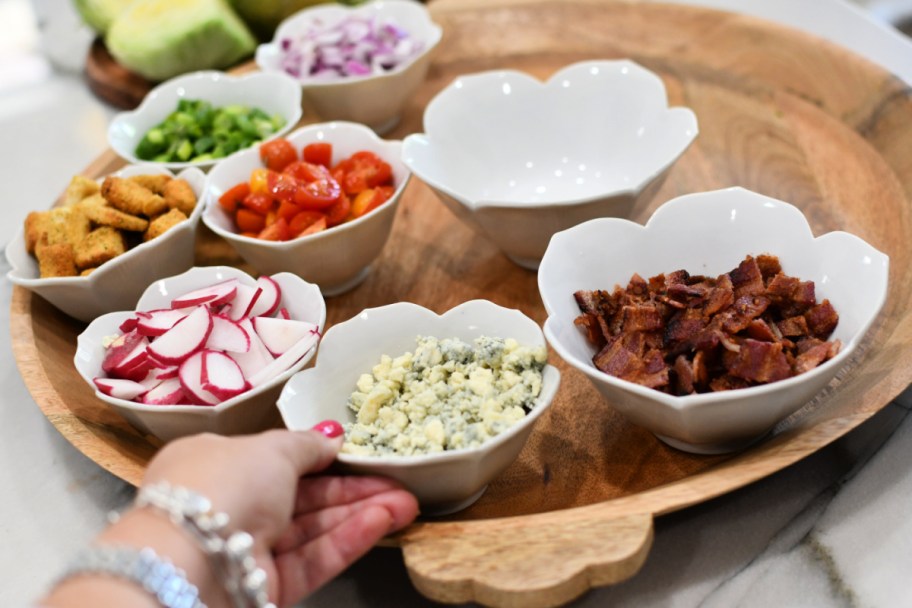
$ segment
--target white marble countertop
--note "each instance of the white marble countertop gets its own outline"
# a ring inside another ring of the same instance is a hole
[[[654,545],[642,570],[628,582],[587,593],[574,606],[764,607],[769,606],[816,606],[879,607],[912,606],[912,520],[907,514],[912,495],[912,439],[912,391],[906,394],[846,437],[792,467],[737,492],[658,519]],[[0,573],[0,606],[21,606],[36,598],[71,554],[103,527],[107,511],[124,506],[132,497],[132,489],[77,452],[46,420],[24,387],[7,340],[0,347],[0,502]],[[85,166],[105,148],[105,128],[114,111],[92,97],[77,74],[46,70],[40,57],[18,55],[8,44],[26,1],[0,0],[0,122],[4,220],[0,225],[0,245],[9,241],[29,210],[45,208],[68,177]],[[912,42],[841,0],[689,0],[693,3],[752,14],[813,32],[851,48],[912,83]],[[411,588],[398,550],[378,548],[302,605],[309,607],[352,606],[434,606]],[[8,328],[10,289],[5,260],[0,261],[0,324]],[[52,1],[34,1],[39,15],[55,17],[49,28],[67,24]],[[57,64],[78,68],[78,54],[59,46],[51,49]],[[23,61],[39,66],[30,72],[35,82],[13,86]]]

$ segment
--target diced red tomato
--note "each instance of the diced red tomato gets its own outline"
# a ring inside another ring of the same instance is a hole
[[[372,152],[366,151],[356,152],[349,160],[345,169],[345,174],[340,183],[347,194],[355,194],[369,188],[387,184],[392,178],[392,167]]]
[[[303,184],[297,189],[295,201],[301,208],[321,210],[328,208],[338,201],[342,193],[340,186],[334,179],[330,178],[318,180]]]
[[[339,200],[334,204],[326,209],[327,227],[332,227],[342,223],[348,218],[352,208],[351,200],[345,193],[341,193]]]
[[[237,207],[250,192],[249,184],[245,183],[241,183],[227,190],[219,199],[219,203],[225,211],[232,214],[236,211]]]
[[[303,160],[307,162],[323,166],[327,168],[331,166],[332,158],[332,144],[325,142],[315,142],[305,146],[302,152]]]
[[[263,230],[265,226],[265,217],[246,208],[239,208],[235,217],[235,221],[239,229],[243,232],[256,234]]]
[[[290,222],[293,217],[298,214],[301,210],[295,203],[283,200],[279,204],[277,212],[277,218],[283,219],[287,222]]]
[[[324,217],[318,220],[312,224],[299,234],[298,236],[305,236],[319,232],[327,228],[327,223],[325,215]]]
[[[258,238],[265,240],[280,241],[285,241],[290,239],[292,235],[288,222],[283,218],[278,218],[273,223],[269,224],[259,233]]]
[[[290,230],[293,236],[299,235],[312,224],[325,217],[323,213],[316,211],[305,210],[300,212],[291,219],[289,223]]]
[[[329,169],[321,165],[302,161],[296,161],[285,168],[284,173],[292,176],[303,182],[310,182],[325,179],[329,179],[332,177]]]
[[[282,171],[286,166],[299,159],[295,148],[287,139],[279,138],[261,144],[259,149],[261,159],[266,167],[274,171]]]
[[[273,208],[273,199],[269,194],[250,193],[242,202],[243,207],[264,216]]]
[[[359,218],[377,207],[389,198],[389,192],[381,188],[372,188],[364,191],[357,195],[352,203],[351,218]]]
[[[290,175],[283,173],[270,172],[267,176],[268,192],[281,201],[294,201],[299,187],[299,180]]]

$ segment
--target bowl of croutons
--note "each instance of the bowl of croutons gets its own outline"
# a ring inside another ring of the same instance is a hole
[[[193,266],[195,233],[202,209],[200,202],[206,176],[198,169],[190,168],[176,175],[166,169],[148,165],[131,165],[100,180],[76,175],[69,184],[59,205],[49,210],[31,212],[5,252],[11,269],[7,274],[10,281],[37,294],[68,315],[85,322],[109,312],[130,308],[149,284],[161,278],[178,274]]]

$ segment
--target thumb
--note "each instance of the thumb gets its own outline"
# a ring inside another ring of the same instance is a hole
[[[332,463],[342,446],[343,438],[341,434],[331,438],[315,430],[301,431],[275,430],[263,434],[263,438],[271,443],[273,448],[277,450],[285,460],[291,463],[298,476],[321,471],[325,469]]]

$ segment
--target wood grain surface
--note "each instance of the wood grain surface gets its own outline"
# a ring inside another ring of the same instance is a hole
[[[700,135],[634,220],[644,222],[660,203],[685,193],[738,185],[793,203],[805,212],[816,235],[833,230],[851,231],[891,256],[891,283],[886,307],[857,357],[823,393],[746,452],[725,456],[698,456],[676,451],[616,414],[584,377],[551,354],[564,379],[550,412],[543,417],[519,458],[471,508],[445,519],[420,521],[397,537],[416,588],[429,597],[444,602],[476,601],[491,606],[551,606],[566,602],[594,586],[614,583],[635,574],[649,552],[653,517],[708,500],[784,468],[849,432],[886,405],[912,382],[912,269],[910,265],[912,172],[912,98],[903,83],[863,59],[811,36],[753,18],[693,7],[598,0],[438,0],[430,9],[445,31],[429,75],[391,139],[421,130],[422,110],[429,100],[459,74],[498,68],[517,68],[543,78],[569,63],[587,59],[628,57],[661,75],[673,104],[692,107],[700,122]],[[534,273],[519,268],[452,216],[417,178],[407,188],[390,239],[367,281],[349,294],[328,299],[328,326],[371,306],[410,300],[441,312],[472,298],[484,298],[522,311],[541,324],[545,320]],[[11,316],[14,353],[30,391],[45,414],[75,446],[111,472],[135,484],[158,444],[140,435],[94,398],[70,364],[80,326],[18,286],[14,292]],[[226,245],[202,233],[198,263],[238,263]],[[89,175],[105,174],[122,163],[108,152],[85,171]]]

